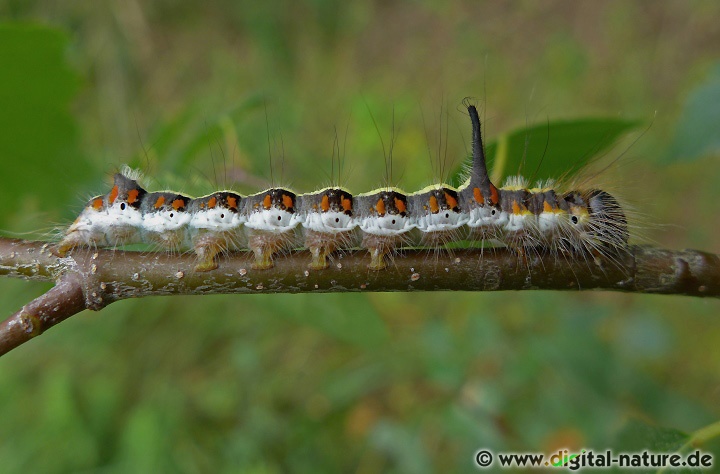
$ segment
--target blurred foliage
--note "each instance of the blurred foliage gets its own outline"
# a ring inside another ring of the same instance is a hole
[[[37,212],[43,205],[43,199],[38,197],[35,189],[53,189],[53,185],[59,178],[76,179],[81,183],[90,176],[87,164],[80,158],[77,125],[71,113],[70,105],[79,85],[77,74],[68,65],[65,58],[68,42],[67,35],[56,29],[30,24],[0,24],[0,62],[3,66],[2,83],[0,87],[0,102],[2,109],[0,116],[0,151],[5,176],[32,176],[34,189],[29,188],[26,181],[19,179],[5,179],[2,185],[4,193],[16,199],[0,199],[0,228],[6,227],[18,203],[24,212]],[[76,197],[69,188],[43,197],[47,200],[66,202]]]
[[[0,218],[6,232],[36,231],[72,219],[88,194],[105,192],[110,174],[125,161],[145,169],[150,188],[171,187],[198,194],[227,184],[247,193],[274,180],[307,191],[335,179],[361,192],[389,180],[411,191],[444,176],[468,157],[470,131],[460,103],[468,95],[480,96],[486,142],[509,139],[508,160],[525,155],[524,174],[555,172],[576,167],[625,130],[627,116],[654,123],[641,139],[606,150],[604,163],[623,158],[603,175],[645,216],[644,233],[662,245],[720,251],[717,240],[720,167],[712,148],[684,132],[717,109],[703,82],[718,60],[717,2],[596,2],[493,3],[276,1],[64,2],[34,0],[0,2],[0,14],[7,22],[0,30],[0,125]],[[0,472],[435,472],[475,472],[472,460],[477,449],[554,452],[561,448],[677,449],[699,429],[717,421],[720,360],[716,302],[682,298],[590,293],[274,295],[153,298],[118,302],[99,313],[81,314],[0,359]],[[5,279],[0,282],[0,305],[8,315],[49,286]],[[329,176],[334,145],[346,165],[339,178]],[[576,117],[614,117],[607,127],[587,128]],[[393,178],[384,176],[383,147],[387,156],[392,141]],[[720,455],[717,437],[705,436],[701,448]],[[671,148],[678,160],[660,167]],[[702,140],[717,138],[708,126]]]
[[[717,126],[720,121],[720,65],[716,65],[705,82],[692,92],[687,99],[677,127],[676,135],[669,149],[668,158],[675,160],[692,160],[704,157],[712,153],[716,155],[720,154],[720,133]]]
[[[502,183],[505,177],[520,173],[527,177],[532,176],[534,185],[535,181],[556,180],[575,173],[587,165],[589,161],[612,145],[618,137],[637,126],[637,122],[617,119],[578,119],[571,121],[558,121],[518,130],[511,133],[501,135],[498,140],[488,144],[486,152],[489,163],[493,163],[491,180],[496,183]],[[536,168],[529,168],[527,163],[538,163]]]

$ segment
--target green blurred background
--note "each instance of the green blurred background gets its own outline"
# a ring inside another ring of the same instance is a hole
[[[604,177],[637,212],[642,240],[671,248],[697,248],[717,253],[720,137],[720,5],[716,2],[440,2],[222,1],[86,2],[3,0],[0,4],[0,225],[5,236],[25,232],[34,237],[71,221],[89,195],[106,192],[111,174],[124,162],[144,168],[151,188],[170,187],[198,194],[232,183],[238,191],[251,192],[269,183],[268,136],[274,160],[274,181],[306,191],[329,183],[335,133],[346,156],[342,182],[355,191],[366,191],[384,182],[383,149],[367,108],[371,110],[388,147],[395,114],[394,181],[410,191],[432,182],[439,142],[451,170],[462,163],[470,143],[467,119],[459,109],[464,96],[476,97],[482,109],[487,141],[520,128],[582,117],[611,117],[644,122],[605,157],[623,157]],[[101,312],[80,314],[0,359],[0,472],[474,472],[473,455],[479,449],[550,452],[562,448],[675,450],[695,431],[720,420],[720,326],[717,302],[689,298],[595,293],[522,292],[487,294],[454,293],[218,296],[157,298],[117,302]],[[0,307],[6,316],[50,287],[45,284],[0,280]],[[720,457],[717,437],[701,446]]]

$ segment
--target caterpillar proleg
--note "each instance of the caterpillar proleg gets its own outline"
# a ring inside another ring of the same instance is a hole
[[[487,169],[479,116],[475,106],[466,103],[472,127],[472,160],[469,177],[458,190],[447,184],[435,184],[411,194],[390,186],[356,195],[338,185],[299,195],[286,188],[274,187],[246,197],[231,191],[219,191],[196,199],[173,191],[147,192],[137,182],[137,176],[127,169],[115,175],[112,189],[105,195],[92,198],[58,244],[58,252],[63,255],[77,247],[104,247],[143,242],[171,251],[192,249],[198,258],[197,271],[208,271],[217,267],[224,253],[246,249],[253,253],[253,268],[259,270],[271,268],[276,254],[304,246],[310,251],[309,269],[325,270],[333,253],[359,246],[370,251],[368,269],[383,270],[395,250],[415,244],[432,248],[439,248],[466,235],[469,239],[504,245],[520,254],[543,251],[566,257],[573,253],[602,254],[625,248],[629,237],[626,215],[618,201],[607,191],[579,186],[565,190],[553,180],[530,185],[523,177],[511,177],[499,188],[491,180]]]

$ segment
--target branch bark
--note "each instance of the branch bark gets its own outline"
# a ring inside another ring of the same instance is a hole
[[[267,270],[252,270],[250,254],[245,252],[234,253],[221,260],[218,269],[207,272],[194,272],[196,260],[192,254],[147,253],[115,250],[79,249],[66,258],[54,256],[51,243],[0,238],[0,275],[35,280],[55,280],[56,286],[19,310],[0,325],[0,356],[83,309],[99,310],[111,303],[123,299],[159,295],[188,294],[201,295],[227,293],[308,293],[366,291],[484,291],[517,290],[582,290],[597,289],[640,293],[673,294],[707,297],[720,297],[720,256],[693,250],[674,251],[646,246],[630,246],[628,250],[609,256],[529,254],[522,256],[506,249],[465,249],[442,252],[423,250],[404,250],[384,271],[371,271],[366,267],[369,261],[366,251],[350,251],[337,257],[329,269],[318,271],[309,270],[310,255],[306,250],[276,258],[274,268]]]

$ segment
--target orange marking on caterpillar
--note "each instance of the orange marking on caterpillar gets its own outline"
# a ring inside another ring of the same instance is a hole
[[[329,201],[329,199],[327,195],[323,195],[321,201],[321,209],[323,212],[327,212],[330,208]]]
[[[394,202],[396,207],[400,213],[405,213],[406,211],[406,206],[404,201],[396,197],[395,199],[394,197]]]
[[[482,191],[478,188],[476,186],[473,190],[473,194],[475,201],[479,204],[483,205],[485,201],[484,197],[481,192]]]
[[[445,198],[449,208],[454,209],[458,207],[458,203],[456,199],[453,196],[446,192],[445,194]]]
[[[429,200],[430,211],[434,214],[439,212],[439,207],[437,199],[434,195],[431,194]]]
[[[207,205],[209,209],[215,208],[217,201],[216,197],[213,196],[213,197],[208,200]]]
[[[155,209],[159,209],[165,202],[165,198],[164,196],[160,196],[155,203],[154,206]]]
[[[112,189],[109,195],[109,204],[112,205],[116,199],[118,195],[119,192],[118,187],[116,184]]]
[[[343,210],[347,212],[352,210],[352,200],[347,198],[343,198],[342,200],[342,204]]]
[[[173,209],[178,210],[181,208],[185,207],[185,201],[181,199],[175,199],[174,201],[173,199],[172,205]]]
[[[264,209],[269,210],[271,207],[272,203],[272,199],[270,195],[268,194],[264,197],[263,201],[263,205]]]
[[[283,194],[282,198],[283,202],[283,204],[287,209],[292,210],[294,206],[293,200],[292,197],[286,194]]]
[[[386,212],[385,202],[381,199],[379,199],[376,204],[375,209],[377,213],[381,216],[384,216]]]
[[[228,206],[228,207],[232,209],[236,209],[237,207],[237,200],[235,197],[231,197],[231,196],[227,198]]]
[[[499,194],[497,188],[493,185],[491,183],[490,187],[491,193],[491,201],[492,205],[497,205],[499,201]]]
[[[139,190],[135,189],[131,189],[133,190],[128,191],[128,195],[127,200],[128,204],[133,204],[138,201],[139,194]]]
[[[103,206],[103,200],[102,198],[98,198],[93,201],[92,206],[95,210],[101,210]]]
[[[543,212],[544,212],[548,213],[553,211],[553,207],[546,201],[544,201],[543,206]]]
[[[521,207],[518,203],[517,201],[513,201],[512,206],[512,210],[513,214],[520,214],[521,212]]]

